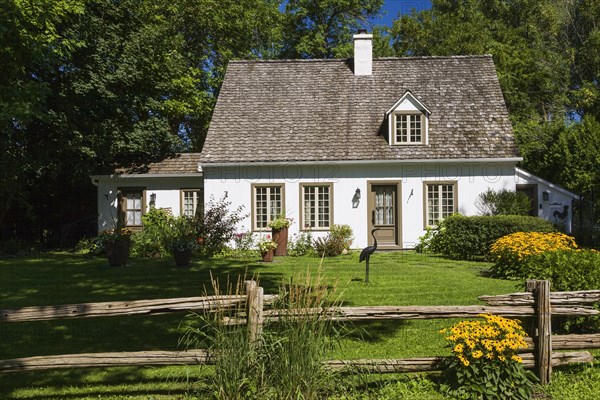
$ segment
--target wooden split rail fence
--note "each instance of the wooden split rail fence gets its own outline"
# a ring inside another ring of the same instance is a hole
[[[549,383],[553,366],[594,361],[592,355],[588,351],[558,352],[553,350],[579,350],[600,347],[600,334],[574,335],[551,335],[551,316],[588,316],[600,313],[592,304],[600,302],[600,291],[558,292],[550,293],[549,282],[533,280],[527,283],[527,292],[496,296],[480,296],[487,305],[457,306],[373,306],[302,310],[306,313],[317,313],[325,318],[341,321],[396,320],[452,318],[471,318],[483,313],[521,318],[528,318],[532,321],[530,352],[522,354],[524,365],[535,370],[542,384]],[[215,296],[117,302],[92,303],[52,306],[30,307],[0,310],[0,323],[6,323],[60,319],[170,313],[169,312],[213,310],[217,307],[236,310],[241,304],[245,304],[245,316],[231,316],[226,322],[248,324],[250,341],[260,336],[265,321],[276,321],[282,311],[268,307],[277,296],[265,294],[255,281],[246,281],[245,286],[246,294],[242,296]],[[0,372],[8,372],[64,368],[99,367],[142,365],[172,365],[209,364],[213,361],[206,350],[197,349],[177,352],[171,351],[158,351],[95,353],[31,357],[6,360],[0,360]],[[444,357],[423,357],[406,359],[327,360],[326,366],[338,370],[355,370],[379,372],[415,372],[439,370]]]

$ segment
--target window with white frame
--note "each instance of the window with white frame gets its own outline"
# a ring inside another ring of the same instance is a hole
[[[425,218],[426,226],[437,226],[441,220],[448,217],[457,211],[456,187],[456,183],[453,182],[449,183],[426,183],[426,216]]]
[[[329,229],[332,224],[332,184],[322,184],[320,185],[301,185],[302,212],[301,221],[301,225],[303,229]]]
[[[424,132],[425,123],[423,114],[419,113],[412,114],[404,113],[395,113],[394,117],[393,144],[423,144],[425,136]]]
[[[192,218],[197,216],[203,213],[203,195],[202,190],[198,189],[183,189],[182,192],[182,215]]]
[[[253,226],[254,230],[266,230],[270,221],[283,214],[284,192],[283,185],[255,185],[253,188]]]

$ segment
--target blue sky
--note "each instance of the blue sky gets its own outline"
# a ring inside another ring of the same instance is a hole
[[[413,8],[417,10],[417,11],[430,8],[431,4],[430,0],[385,0],[382,10],[383,15],[379,18],[374,18],[370,20],[371,23],[379,25],[386,25],[391,27],[393,20],[396,19],[399,14],[405,14],[410,13]]]

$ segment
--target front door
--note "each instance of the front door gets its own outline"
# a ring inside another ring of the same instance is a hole
[[[399,183],[380,183],[370,182],[369,187],[368,216],[369,220],[368,244],[373,245],[373,237],[370,232],[374,228],[379,228],[374,233],[378,243],[378,248],[387,249],[395,249],[399,248],[399,228],[400,224],[399,217],[400,213],[398,196],[399,190]]]

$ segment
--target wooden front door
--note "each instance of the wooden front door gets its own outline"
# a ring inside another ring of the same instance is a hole
[[[400,224],[399,195],[399,183],[380,183],[370,182],[369,187],[368,216],[369,220],[368,244],[373,245],[373,238],[370,231],[374,228],[380,228],[374,233],[378,243],[378,248],[387,249],[395,249],[400,248],[399,231]]]

